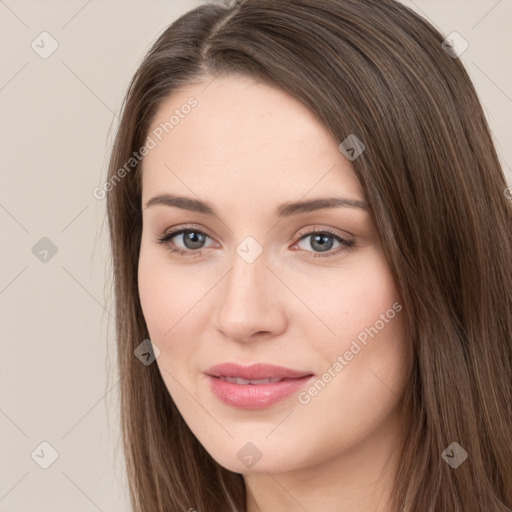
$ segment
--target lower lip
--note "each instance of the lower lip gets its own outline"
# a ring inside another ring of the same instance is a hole
[[[246,409],[262,409],[282,400],[293,393],[301,390],[314,376],[311,375],[300,378],[292,379],[285,379],[281,381],[273,383],[255,385],[249,384],[240,384],[229,382],[213,376],[207,376],[210,382],[210,386],[215,395],[226,404],[239,408]]]

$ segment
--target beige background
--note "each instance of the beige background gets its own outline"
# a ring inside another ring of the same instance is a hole
[[[129,507],[120,456],[114,453],[118,437],[117,392],[111,299],[104,287],[109,270],[105,218],[105,202],[94,198],[91,191],[104,181],[108,151],[125,89],[141,58],[157,35],[174,19],[201,2],[192,0],[138,1],[81,0],[41,2],[25,0],[0,0],[0,66],[1,154],[0,223],[2,230],[0,281],[1,346],[0,371],[0,512],[62,512],[127,511]],[[475,84],[486,111],[507,176],[512,184],[510,132],[512,116],[512,70],[510,64],[512,0],[420,0],[404,2],[431,20],[445,35],[457,30],[469,43],[469,48],[461,57]],[[54,54],[43,60],[30,46],[42,31],[48,31],[59,45]],[[46,236],[58,251],[43,263],[33,252],[33,247]],[[58,458],[45,470],[38,463],[51,460],[51,448],[40,443],[46,442],[58,452]]]

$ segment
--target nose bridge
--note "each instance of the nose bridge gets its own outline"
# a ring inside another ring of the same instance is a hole
[[[233,258],[232,268],[228,276],[228,281],[224,299],[228,301],[231,297],[236,300],[256,300],[256,295],[265,295],[268,284],[268,275],[270,272],[267,267],[267,258],[263,254],[263,249],[258,255],[254,247],[243,241],[236,249],[236,253]]]
[[[254,333],[263,331],[275,333],[284,327],[284,315],[279,306],[275,287],[272,281],[275,277],[267,267],[268,260],[261,246],[257,247],[254,240],[244,240],[236,249],[236,253],[233,257],[232,267],[226,278],[217,307],[217,328],[233,339],[246,340]]]

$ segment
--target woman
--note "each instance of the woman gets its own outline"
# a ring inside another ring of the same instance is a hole
[[[128,91],[110,163],[107,196],[116,301],[123,439],[134,511],[292,511],[512,511],[512,206],[505,192],[507,187],[476,92],[453,47],[438,31],[409,9],[392,0],[240,0],[226,6],[206,4],[185,14],[162,33],[138,69]]]

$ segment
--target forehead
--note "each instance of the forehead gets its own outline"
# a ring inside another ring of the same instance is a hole
[[[325,127],[305,105],[283,91],[254,81],[248,77],[231,76],[200,84],[190,85],[175,92],[160,106],[148,132],[156,144],[143,159],[143,197],[147,198],[150,194],[189,189],[198,194],[233,195],[235,192],[257,200],[256,193],[272,196],[300,198],[307,193],[333,192],[333,187],[346,195],[362,198],[360,188],[350,163],[338,149],[339,141],[334,140]]]

